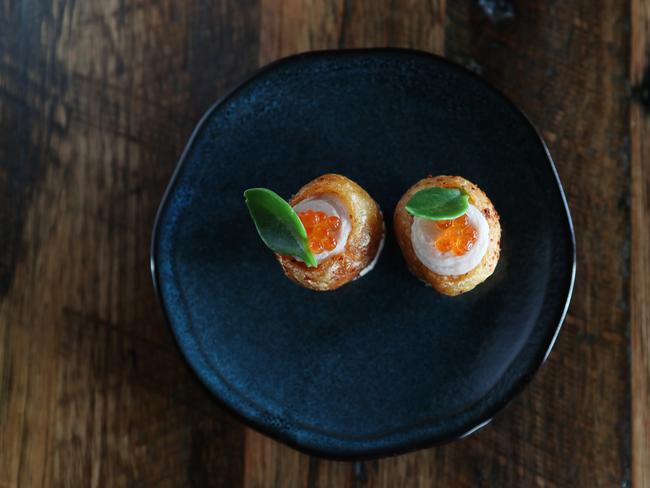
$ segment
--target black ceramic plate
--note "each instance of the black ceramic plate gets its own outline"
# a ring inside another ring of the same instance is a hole
[[[558,333],[568,305],[574,277],[574,244],[571,220],[553,162],[533,126],[507,99],[465,69],[428,54],[398,49],[309,53],[285,59],[266,67],[211,108],[199,124],[184,153],[159,210],[152,246],[152,270],[162,306],[183,354],[204,383],[221,400],[257,428],[304,450],[334,457],[376,456],[400,452],[461,437],[487,423],[530,379],[546,357]],[[257,235],[244,203],[243,192],[247,187],[269,187],[287,198],[309,180],[328,172],[342,173],[362,185],[379,203],[387,220],[387,243],[375,270],[334,292],[310,292],[289,281]],[[409,273],[392,234],[392,214],[396,203],[407,187],[428,174],[462,175],[485,190],[502,217],[502,255],[494,275],[470,293],[452,298],[439,295]]]

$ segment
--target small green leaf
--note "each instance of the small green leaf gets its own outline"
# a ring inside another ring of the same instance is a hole
[[[317,267],[317,261],[309,248],[306,231],[298,216],[289,203],[272,191],[264,188],[254,188],[244,191],[245,201],[260,237],[271,250],[279,254],[298,257],[303,260],[308,267]]]
[[[461,216],[467,211],[469,204],[469,196],[464,190],[456,188],[439,188],[427,188],[416,192],[406,205],[406,210],[411,214],[418,217],[429,220],[442,220],[453,219]]]

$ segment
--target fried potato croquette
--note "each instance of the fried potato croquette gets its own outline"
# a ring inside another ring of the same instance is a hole
[[[383,245],[385,228],[382,214],[378,205],[362,187],[346,177],[336,174],[326,174],[315,179],[303,186],[289,201],[306,228],[310,247],[318,263],[317,267],[308,267],[296,257],[275,254],[287,277],[306,288],[320,291],[333,290],[369,272],[374,266]]]
[[[406,191],[396,206],[394,214],[394,225],[396,238],[409,268],[413,274],[443,294],[453,296],[468,292],[487,279],[494,271],[499,260],[501,231],[499,216],[492,203],[486,195],[478,186],[459,176],[441,176],[423,178]],[[433,187],[446,188],[457,188],[465,191],[469,197],[469,206],[465,214],[455,219],[443,221],[428,220],[413,216],[406,210],[406,205],[418,191]]]

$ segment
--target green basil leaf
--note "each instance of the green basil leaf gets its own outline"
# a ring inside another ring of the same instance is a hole
[[[429,220],[444,220],[453,219],[461,216],[467,211],[469,204],[469,196],[464,190],[456,188],[439,188],[427,188],[416,192],[406,205],[406,210],[411,214],[418,217]]]
[[[265,244],[273,251],[279,254],[298,257],[303,260],[308,267],[317,267],[317,261],[309,248],[306,231],[298,216],[289,203],[270,190],[263,188],[253,188],[244,191],[245,201],[258,233]]]

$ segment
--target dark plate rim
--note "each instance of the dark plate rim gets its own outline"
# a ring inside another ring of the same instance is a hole
[[[197,124],[184,148],[163,195],[155,217],[150,246],[150,269],[156,296],[166,322],[172,333],[176,346],[194,374],[215,399],[231,413],[247,425],[307,454],[334,459],[349,460],[368,459],[401,454],[423,448],[442,444],[463,438],[479,430],[489,424],[498,413],[528,385],[547,359],[559,335],[571,301],[576,277],[576,244],[574,226],[565,193],[554,161],[547,146],[540,133],[528,116],[505,95],[480,76],[461,65],[435,54],[419,50],[404,48],[376,47],[372,48],[325,50],[308,51],[280,58],[255,70],[242,81],[215,102],[203,115]],[[504,394],[502,400],[484,411],[466,427],[441,436],[434,436],[423,441],[402,443],[393,447],[379,447],[361,451],[355,448],[340,448],[331,451],[313,444],[301,444],[281,430],[274,430],[257,419],[246,416],[221,398],[194,367],[190,359],[182,347],[180,339],[167,311],[166,304],[161,291],[161,280],[156,263],[156,251],[160,221],[179,174],[196,139],[207,121],[217,109],[242,89],[265,73],[274,69],[279,65],[308,57],[355,55],[402,54],[433,59],[463,72],[493,92],[511,107],[515,112],[520,114],[533,131],[543,149],[555,179],[565,212],[567,228],[571,243],[571,271],[566,290],[566,300],[546,348],[540,347],[534,360],[526,371]]]

